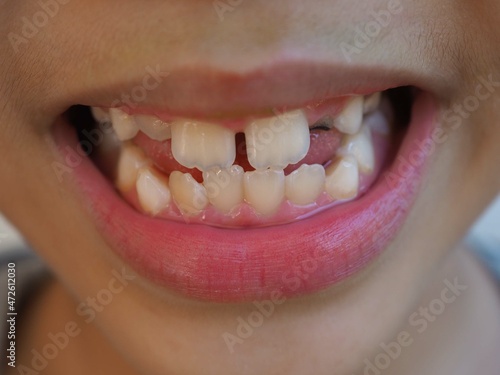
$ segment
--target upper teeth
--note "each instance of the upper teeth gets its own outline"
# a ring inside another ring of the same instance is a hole
[[[364,114],[370,113],[372,112],[379,107],[380,102],[382,97],[381,92],[377,92],[367,97],[364,101],[363,110]]]
[[[138,133],[139,129],[133,117],[129,115],[121,110],[117,108],[111,108],[110,111],[110,116],[113,126],[113,128],[119,140],[123,141],[131,139]]]
[[[152,116],[138,115],[132,116],[119,109],[104,110],[97,108],[92,109],[95,118],[102,122],[111,121],[117,137],[122,141],[132,139],[139,130],[154,140],[163,141],[170,139],[172,153],[177,162],[188,168],[197,168],[203,172],[203,182],[196,181],[191,174],[173,170],[168,177],[154,167],[141,149],[130,142],[123,144],[117,172],[117,187],[124,192],[128,192],[135,186],[139,203],[144,211],[157,216],[173,204],[185,215],[194,216],[201,214],[209,204],[222,213],[238,215],[235,209],[245,202],[260,214],[271,215],[277,212],[285,201],[298,206],[307,206],[318,202],[321,195],[325,193],[333,199],[350,199],[357,196],[360,182],[359,173],[372,173],[375,168],[375,154],[372,140],[371,131],[382,134],[388,128],[384,113],[375,110],[381,98],[378,93],[367,98],[355,97],[351,99],[339,116],[332,120],[333,126],[344,133],[342,144],[327,170],[321,165],[304,165],[285,177],[284,169],[289,165],[298,163],[309,153],[311,135],[305,111],[297,110],[267,118],[250,120],[244,129],[248,161],[257,170],[245,172],[242,167],[234,164],[236,157],[235,131],[217,124],[192,120],[178,119],[168,123]]]
[[[91,110],[92,114],[96,121],[100,122],[101,123],[111,122],[111,118],[109,112],[99,107],[92,107]]]
[[[276,168],[283,169],[289,165],[297,163],[305,157],[309,149],[310,145],[309,125],[306,117],[303,111],[295,111],[269,118],[256,120],[250,123],[245,130],[245,136],[249,163],[256,169]]]
[[[156,117],[152,116],[144,115],[139,115],[134,117],[138,128],[150,138],[158,141],[162,141],[167,140],[171,138],[171,129],[170,124],[164,122]]]
[[[351,99],[346,106],[339,116],[334,120],[334,126],[340,131],[344,133],[350,134],[354,134],[358,132],[361,127],[363,118],[363,111],[364,101],[363,97],[358,96]]]
[[[177,120],[172,123],[172,152],[175,159],[184,166],[190,168],[197,168],[202,171],[206,171],[213,168],[227,168],[231,166],[235,160],[236,153],[235,138],[234,132],[217,124],[205,123],[198,121],[193,121]]]

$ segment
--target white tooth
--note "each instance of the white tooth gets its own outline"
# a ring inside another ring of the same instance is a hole
[[[227,168],[231,166],[235,160],[236,153],[235,138],[235,133],[231,130],[215,124],[196,121],[176,120],[171,124],[172,134],[172,152],[174,157],[179,163],[188,168],[197,168],[202,171],[206,171],[215,168]]]
[[[270,215],[276,212],[284,199],[285,193],[285,178],[283,170],[257,170],[259,171],[246,172],[244,176],[244,182],[245,200],[259,213],[263,215]]]
[[[234,208],[243,202],[244,198],[243,180],[244,176],[244,172],[243,168],[237,165],[235,165],[228,169],[221,169],[208,171],[203,173],[204,183],[210,203],[220,211],[225,213],[229,213]]]
[[[93,116],[96,121],[100,123],[104,123],[111,122],[111,118],[108,110],[98,107],[91,107],[91,111]]]
[[[117,169],[116,185],[120,191],[127,192],[135,186],[139,169],[151,163],[147,158],[142,149],[132,144],[126,143],[128,144],[124,144],[120,152]]]
[[[144,211],[153,215],[160,213],[163,210],[168,207],[171,199],[171,194],[168,185],[168,178],[151,167],[143,167],[138,173],[138,177],[136,187],[139,201]]]
[[[305,114],[302,110],[297,110],[272,117],[253,121],[246,127],[245,132],[248,159],[250,164],[257,169],[264,169],[269,168],[284,169],[287,165],[297,163],[305,157],[309,150],[310,144],[310,136],[308,122]]]
[[[293,203],[299,205],[307,205],[315,202],[318,197],[324,189],[325,179],[325,169],[319,163],[314,165],[303,165],[298,169],[286,176],[286,197]]]
[[[199,183],[188,173],[184,173],[177,171],[175,171],[170,174],[169,183],[171,194],[176,203],[178,208],[185,214],[193,216],[197,215],[207,207],[208,203],[207,193],[205,187]]]
[[[161,141],[167,140],[171,138],[171,129],[170,124],[159,119],[157,117],[145,115],[136,115],[135,120],[138,128],[150,138],[154,140]]]
[[[327,168],[326,173],[325,190],[332,198],[337,200],[350,199],[356,197],[358,193],[359,183],[359,175],[357,162],[355,158],[350,156],[347,156],[340,159],[332,165]]]
[[[363,127],[367,127],[372,131],[384,135],[390,134],[391,130],[389,123],[386,117],[382,111],[378,110],[366,115],[363,121]]]
[[[362,124],[363,116],[363,106],[364,98],[361,96],[357,96],[349,100],[347,105],[340,114],[340,115],[335,118],[334,123],[334,127],[340,131],[347,134],[354,134],[358,132]]]
[[[381,101],[381,92],[377,92],[375,93],[370,95],[366,97],[365,96],[364,102],[363,113],[365,114],[370,113],[377,109],[378,108]]]
[[[138,133],[139,129],[136,124],[134,118],[121,110],[117,108],[111,108],[110,111],[111,120],[113,125],[113,128],[119,140],[124,141],[131,139]]]
[[[357,134],[344,136],[341,147],[336,154],[341,155],[351,155],[355,157],[358,163],[360,171],[367,173],[373,172],[375,165],[375,156],[373,144],[370,129],[364,125]]]

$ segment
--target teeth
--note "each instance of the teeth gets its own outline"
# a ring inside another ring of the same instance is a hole
[[[141,115],[136,115],[135,120],[138,128],[150,138],[154,140],[161,141],[167,140],[171,138],[171,128],[169,124],[153,116]]]
[[[391,130],[389,122],[386,117],[382,111],[375,111],[364,117],[363,126],[368,128],[372,131],[384,135],[389,135]]]
[[[113,128],[119,140],[124,141],[131,139],[138,133],[139,129],[136,124],[134,118],[121,110],[117,108],[113,108],[109,110]]]
[[[293,111],[284,114],[269,118],[256,120],[250,123],[245,130],[245,136],[249,163],[256,169],[265,169],[269,168],[284,169],[287,165],[297,163],[305,157],[310,147],[310,138],[308,122],[304,112],[302,111]]]
[[[372,112],[378,108],[381,101],[381,92],[377,92],[365,98],[364,102],[363,113],[367,114]]]
[[[235,138],[235,134],[230,130],[218,125],[196,121],[177,120],[172,123],[172,152],[174,157],[179,163],[188,168],[197,168],[202,171],[206,171],[213,168],[227,168],[231,166],[235,160],[236,153]]]
[[[188,173],[183,173],[178,171],[174,171],[170,175],[169,183],[172,196],[181,212],[193,216],[197,215],[208,206],[208,202],[207,193],[205,187],[199,183]]]
[[[235,165],[228,169],[211,170],[203,173],[204,183],[210,203],[220,211],[225,213],[229,213],[234,208],[243,202],[244,196],[243,182],[244,176],[244,171],[242,167]]]
[[[359,175],[357,162],[355,158],[350,156],[347,156],[342,158],[326,169],[326,173],[325,190],[332,198],[337,200],[350,199],[356,197],[358,193],[359,183]]]
[[[100,123],[104,123],[111,122],[111,118],[108,111],[99,107],[91,107],[91,111],[93,116],[96,121]]]
[[[358,96],[351,99],[347,105],[338,117],[334,121],[334,126],[340,131],[347,134],[354,134],[358,132],[362,124],[363,116],[364,97]]]
[[[127,192],[135,186],[137,179],[139,169],[149,164],[149,161],[140,147],[128,143],[123,145],[119,157],[117,168],[117,172],[116,185],[120,191]]]
[[[171,194],[168,185],[168,178],[155,170],[151,167],[144,167],[139,171],[136,186],[139,201],[144,211],[153,215],[156,215],[166,208],[167,208],[171,200]]]
[[[259,213],[263,215],[270,215],[275,213],[284,199],[285,193],[285,178],[283,170],[259,170],[261,171],[247,172],[244,176],[244,182],[245,200]]]
[[[293,172],[285,178],[285,183],[286,197],[293,203],[299,205],[307,205],[315,202],[318,197],[324,189],[325,179],[325,170],[322,165],[315,164],[317,165],[302,165],[300,168]]]
[[[305,111],[299,110],[249,122],[245,130],[245,136],[248,160],[255,171],[245,172],[241,166],[233,165],[236,158],[235,132],[217,124],[199,121],[176,120],[169,124],[155,117],[143,115],[131,116],[119,109],[113,108],[109,110],[95,107],[90,108],[96,120],[102,123],[111,121],[117,138],[122,142],[133,138],[140,130],[150,138],[159,141],[172,140],[172,153],[177,162],[188,168],[197,168],[203,172],[203,184],[196,181],[191,174],[173,170],[168,177],[154,167],[143,151],[131,142],[122,143],[116,170],[116,187],[124,193],[136,188],[138,200],[144,212],[157,215],[174,203],[185,216],[199,216],[210,204],[223,214],[240,214],[234,210],[246,201],[259,215],[268,216],[276,214],[285,200],[297,206],[307,206],[315,203],[325,192],[335,200],[345,200],[355,198],[359,193],[360,173],[372,173],[375,168],[375,153],[371,132],[386,134],[389,130],[389,122],[380,108],[381,92],[365,97],[359,96],[352,98],[339,116],[332,121],[335,128],[344,133],[341,146],[337,152],[337,158],[326,170],[321,164],[303,165],[285,178],[284,170],[288,165],[298,163],[307,155],[310,145],[310,131]]]
[[[342,147],[338,151],[338,155],[351,155],[355,157],[359,165],[360,170],[365,173],[369,173],[373,172],[375,165],[375,158],[374,149],[371,137],[371,133],[369,127],[363,126],[361,130],[357,134],[345,136],[342,142]]]

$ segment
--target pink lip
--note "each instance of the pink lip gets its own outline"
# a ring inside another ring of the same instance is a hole
[[[422,152],[419,143],[429,141],[435,124],[436,106],[429,94],[420,93],[414,104],[412,122],[396,159],[367,193],[358,200],[338,206],[301,221],[281,226],[250,229],[224,229],[201,225],[177,223],[148,217],[134,210],[117,194],[112,186],[87,157],[75,170],[74,179],[80,188],[97,228],[112,249],[126,262],[146,278],[170,290],[191,298],[217,302],[233,302],[272,298],[279,296],[292,297],[315,292],[339,282],[361,270],[388,246],[401,227],[417,194],[417,190],[429,155],[424,152],[419,159],[424,161],[403,170],[403,163],[415,152]],[[55,126],[56,145],[63,151],[68,145],[74,149],[77,141],[74,136],[68,133],[69,126]]]

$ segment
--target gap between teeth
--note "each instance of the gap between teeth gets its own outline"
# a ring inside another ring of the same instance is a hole
[[[145,212],[155,216],[175,205],[184,216],[198,216],[211,205],[224,214],[235,213],[242,204],[249,204],[259,215],[270,216],[277,212],[282,203],[287,201],[296,206],[313,205],[324,192],[333,200],[346,200],[356,198],[359,192],[360,173],[371,174],[375,167],[375,156],[371,133],[373,122],[383,122],[386,118],[379,112],[375,112],[380,102],[380,93],[365,97],[354,97],[332,124],[344,133],[342,145],[326,170],[322,165],[303,165],[286,177],[283,170],[289,165],[300,162],[308,152],[310,146],[309,125],[303,111],[298,110],[263,119],[250,121],[245,130],[249,162],[257,170],[246,173],[239,165],[233,165],[235,158],[235,132],[216,124],[190,120],[178,120],[166,123],[152,116],[131,116],[118,109],[105,110],[92,107],[92,112],[97,121],[111,121],[116,134],[123,143],[117,169],[116,187],[124,194],[135,189],[140,205]],[[129,142],[140,130],[151,138],[160,141],[171,139],[174,158],[187,168],[197,168],[203,171],[203,182],[199,183],[189,174],[174,171],[168,177],[156,169],[140,148]]]

